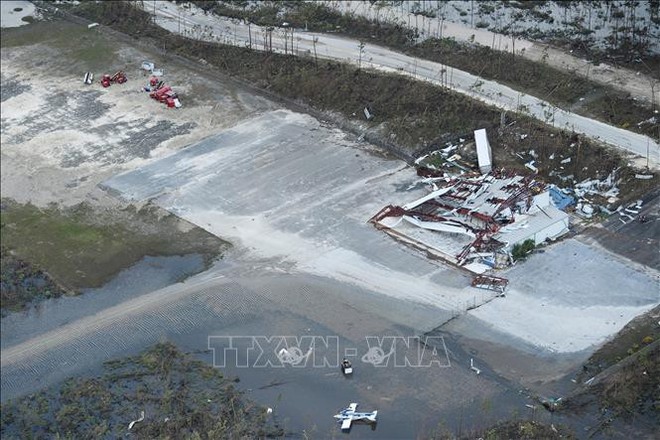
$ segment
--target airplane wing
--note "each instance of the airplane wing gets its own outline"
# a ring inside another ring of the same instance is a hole
[[[350,418],[347,418],[342,421],[341,428],[343,430],[349,430],[352,422],[352,418],[348,417]]]
[[[351,403],[348,408],[349,408],[349,411],[355,412],[357,408],[358,404],[356,403]]]

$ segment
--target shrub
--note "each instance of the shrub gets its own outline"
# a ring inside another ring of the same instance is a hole
[[[529,239],[521,243],[517,244],[513,246],[511,254],[515,261],[524,260],[527,256],[535,247],[535,242],[533,239]]]

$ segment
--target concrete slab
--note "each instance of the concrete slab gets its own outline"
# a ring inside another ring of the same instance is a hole
[[[334,279],[393,297],[438,307],[446,312],[446,318],[465,309],[473,301],[472,287],[456,288],[431,281],[431,277],[442,268],[440,263],[427,261],[424,256],[405,249],[366,222],[383,204],[391,202],[394,182],[414,178],[414,173],[400,162],[369,155],[339,130],[326,128],[309,116],[281,110],[263,114],[172,155],[105,181],[103,185],[130,201],[154,200],[162,207],[217,235],[245,247],[253,257],[272,259],[288,264],[288,271],[301,271]]]

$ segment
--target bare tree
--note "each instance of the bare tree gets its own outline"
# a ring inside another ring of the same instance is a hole
[[[361,68],[361,64],[362,58],[364,54],[365,49],[365,45],[364,41],[360,41],[359,45],[358,46],[359,50],[358,69],[359,71]]]
[[[318,37],[314,37],[313,40],[314,57],[315,61],[315,65],[318,67],[317,47],[317,43],[319,39]]]

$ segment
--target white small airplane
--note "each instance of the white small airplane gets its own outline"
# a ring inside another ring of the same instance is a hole
[[[349,430],[353,421],[363,421],[369,423],[376,423],[377,419],[377,415],[378,411],[368,412],[356,412],[358,404],[356,403],[350,403],[349,407],[342,409],[339,413],[334,416],[341,424],[341,430]]]

